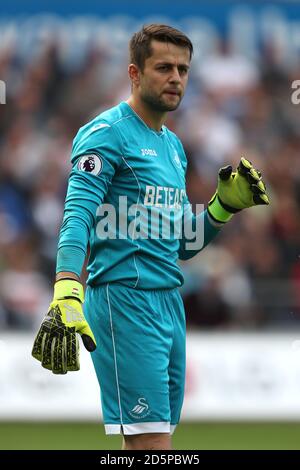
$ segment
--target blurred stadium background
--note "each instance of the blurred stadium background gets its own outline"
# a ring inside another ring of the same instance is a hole
[[[120,448],[120,437],[106,438],[100,424],[99,393],[89,357],[82,349],[82,370],[61,378],[52,376],[30,357],[32,340],[52,296],[57,238],[62,216],[72,140],[78,128],[103,110],[128,97],[127,46],[129,37],[145,23],[162,21],[183,29],[193,40],[195,52],[187,94],[179,110],[171,114],[167,125],[182,138],[189,160],[188,193],[192,203],[206,203],[215,189],[217,169],[227,163],[237,164],[242,154],[250,159],[265,175],[272,202],[270,208],[253,209],[236,216],[212,245],[192,260],[183,264],[186,281],[182,291],[186,308],[188,331],[188,355],[186,395],[182,421],[174,437],[176,449],[300,449],[300,113],[300,105],[292,102],[293,82],[300,79],[300,4],[296,1],[267,2],[154,0],[150,2],[128,1],[43,2],[2,0],[0,6],[0,84],[5,83],[6,96],[0,103],[0,156],[0,449]]]

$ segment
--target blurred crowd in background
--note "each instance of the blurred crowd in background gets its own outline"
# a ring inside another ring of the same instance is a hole
[[[195,55],[186,96],[178,110],[170,114],[167,125],[181,137],[190,163],[186,182],[191,203],[207,203],[215,190],[218,168],[228,164],[237,165],[242,155],[249,159],[264,175],[271,201],[271,206],[255,208],[237,214],[210,246],[191,260],[181,264],[186,280],[182,290],[185,302],[188,327],[203,329],[244,329],[248,330],[300,328],[300,107],[291,102],[292,81],[300,78],[300,59],[285,63],[274,43],[264,44],[256,58],[238,54],[226,38],[219,38],[206,55]],[[109,37],[81,48],[71,47],[72,33],[59,39],[54,32],[33,45],[32,53],[23,53],[12,40],[0,45],[0,79],[6,82],[6,105],[0,105],[0,329],[31,330],[40,323],[51,299],[55,270],[57,245],[69,172],[72,141],[79,127],[107,108],[128,97],[130,92],[127,70],[127,45],[131,32],[119,40],[123,47],[111,55]]]

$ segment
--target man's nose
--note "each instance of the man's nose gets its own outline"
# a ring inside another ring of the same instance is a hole
[[[172,69],[172,73],[170,77],[169,81],[173,83],[180,83],[181,79],[179,72],[177,68],[173,68],[175,69]]]

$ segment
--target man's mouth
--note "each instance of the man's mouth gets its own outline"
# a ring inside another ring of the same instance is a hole
[[[175,96],[180,96],[180,92],[177,90],[166,90],[164,93]]]

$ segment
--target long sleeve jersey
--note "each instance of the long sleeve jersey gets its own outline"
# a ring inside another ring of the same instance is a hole
[[[159,132],[148,127],[126,102],[122,102],[117,106],[105,111],[80,129],[74,140],[71,159],[73,165],[69,180],[62,226],[60,232],[56,272],[70,271],[80,275],[88,247],[90,248],[87,269],[89,286],[115,282],[139,289],[163,289],[177,287],[183,285],[183,276],[177,260],[191,258],[207,245],[220,230],[211,224],[206,210],[195,216],[192,211],[186,193],[186,174],[187,160],[180,139],[164,125]]]

